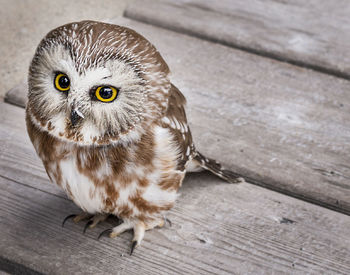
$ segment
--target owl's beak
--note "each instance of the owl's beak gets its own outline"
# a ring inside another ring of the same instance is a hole
[[[80,109],[75,108],[71,110],[71,115],[70,117],[72,126],[75,126],[79,120],[80,120],[85,117],[84,116],[79,110]]]

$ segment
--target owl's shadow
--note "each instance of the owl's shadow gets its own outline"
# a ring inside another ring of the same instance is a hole
[[[187,173],[180,189],[180,193],[182,191],[186,191],[190,192],[193,190],[200,188],[204,188],[215,185],[224,184],[228,184],[224,180],[214,175],[210,172],[206,170],[204,171]]]

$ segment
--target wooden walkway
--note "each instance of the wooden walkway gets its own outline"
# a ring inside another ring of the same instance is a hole
[[[350,84],[348,80],[350,59],[346,46],[350,39],[349,24],[345,24],[350,8],[346,1],[339,1],[339,5],[329,7],[318,5],[320,1],[296,1],[292,6],[281,1],[247,1],[247,5],[226,1],[191,1],[168,2],[142,1],[130,6],[125,13],[128,18],[116,18],[111,22],[133,28],[150,40],[159,50],[171,68],[173,81],[188,98],[187,110],[197,147],[208,156],[219,159],[229,168],[241,174],[249,183],[229,185],[206,173],[191,174],[186,177],[178,202],[168,215],[174,226],[148,232],[142,245],[131,258],[127,253],[132,233],[126,233],[115,239],[104,238],[97,242],[98,233],[116,223],[111,220],[82,235],[83,224],[69,224],[61,229],[62,218],[79,210],[58,187],[51,184],[26,134],[23,109],[26,98],[26,86],[20,85],[9,92],[6,98],[7,103],[0,103],[1,125],[0,164],[1,208],[0,267],[9,272],[26,273],[68,274],[72,273],[91,274],[213,274],[281,273],[294,274],[350,274]],[[285,47],[294,31],[316,40],[302,50]],[[319,15],[311,23],[309,17],[316,13],[323,14],[333,10],[330,20]],[[343,36],[339,37],[332,30],[336,28]],[[282,15],[294,14],[295,20]],[[283,59],[294,65],[278,61]]]

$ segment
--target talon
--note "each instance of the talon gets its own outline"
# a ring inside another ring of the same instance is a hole
[[[103,235],[111,233],[113,230],[111,229],[107,229],[103,231],[102,231],[98,237],[98,241]]]
[[[93,220],[89,220],[85,225],[84,228],[83,233],[84,235],[87,229],[93,222]]]
[[[72,214],[67,216],[66,216],[63,221],[62,223],[62,227],[64,227],[65,222],[69,219],[73,218],[77,216],[76,214]]]
[[[133,227],[134,233],[134,237],[132,243],[130,254],[131,256],[135,248],[138,247],[141,243],[143,239],[145,232],[146,228],[145,224],[141,221],[140,221]]]
[[[132,242],[130,254],[130,257],[132,255],[134,250],[137,245],[137,241],[136,240],[132,241]]]
[[[81,213],[83,214],[76,215],[76,218],[75,216],[73,220],[75,224],[76,223],[77,223],[83,220],[84,220],[88,219],[92,217],[92,215],[87,213]]]
[[[167,218],[165,218],[165,221],[168,222],[169,226],[172,227],[172,222]]]

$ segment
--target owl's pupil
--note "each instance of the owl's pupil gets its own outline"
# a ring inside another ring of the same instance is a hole
[[[63,76],[59,78],[58,83],[59,81],[59,86],[64,89],[68,88],[70,84],[70,80],[67,78],[69,77]]]
[[[105,87],[101,88],[99,92],[100,96],[104,99],[108,99],[112,97],[113,93],[112,89],[109,87]]]

